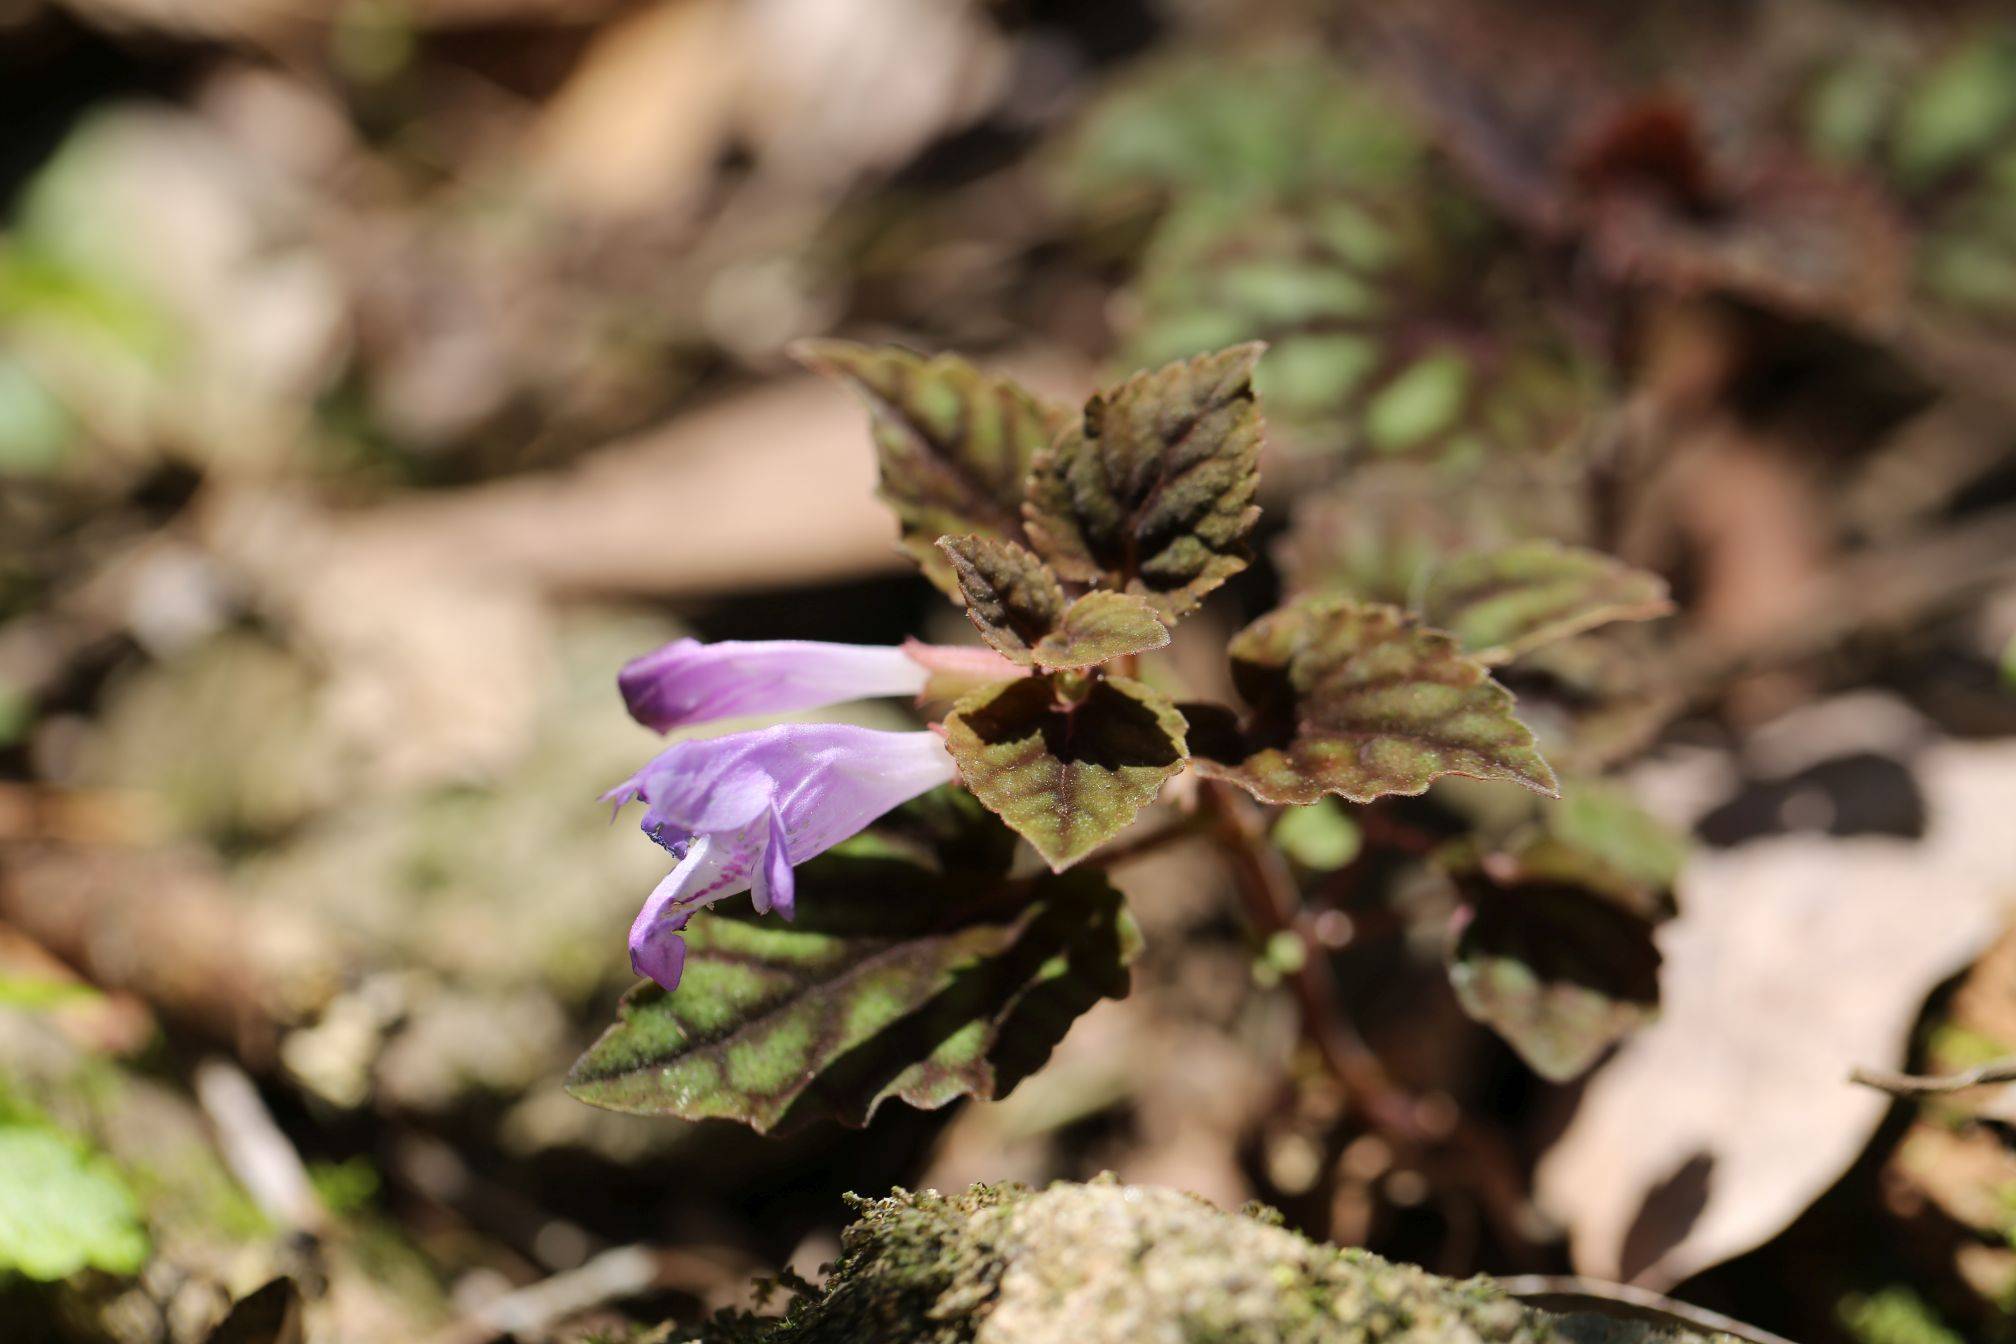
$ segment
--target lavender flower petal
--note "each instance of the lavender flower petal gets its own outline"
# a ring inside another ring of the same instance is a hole
[[[709,644],[683,638],[630,662],[619,672],[618,683],[632,717],[659,732],[721,718],[802,711],[862,698],[918,694],[925,686],[928,671],[900,648],[805,641],[726,641]]]
[[[620,802],[641,799],[646,805],[644,830],[682,858],[650,896],[630,932],[633,966],[668,989],[675,988],[685,949],[678,933],[696,910],[716,900],[751,889],[759,909],[775,909],[788,918],[796,907],[793,867],[853,835],[893,807],[954,777],[954,766],[940,739],[931,732],[890,732],[836,724],[792,724],[672,745],[609,796]]]
[[[631,964],[635,973],[653,980],[669,989],[676,986],[681,976],[686,953],[686,945],[681,934],[693,910],[668,909],[682,886],[686,885],[689,866],[707,862],[707,842],[702,840],[654,890],[635,919],[629,937]]]
[[[766,913],[773,910],[788,921],[795,916],[795,879],[788,839],[784,831],[780,815],[774,810],[770,813],[768,841],[759,865],[752,877],[752,896],[756,910]]]

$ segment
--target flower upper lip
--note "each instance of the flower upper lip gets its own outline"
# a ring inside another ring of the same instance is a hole
[[[634,719],[661,732],[721,718],[812,710],[848,700],[891,695],[915,695],[925,687],[928,670],[902,648],[803,641],[725,641],[709,644],[688,638],[672,642],[625,665],[617,682]]]

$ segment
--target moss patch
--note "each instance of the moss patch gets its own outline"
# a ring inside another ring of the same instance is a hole
[[[957,1197],[904,1192],[858,1205],[861,1217],[843,1234],[843,1255],[822,1289],[802,1289],[781,1318],[723,1317],[692,1338],[704,1344],[1040,1344],[1067,1339],[1082,1344],[1736,1344],[1727,1336],[1584,1315],[1557,1315],[1524,1306],[1484,1280],[1453,1282],[1361,1252],[1311,1242],[1262,1218],[1227,1213],[1191,1196],[1104,1180],[1085,1185],[1059,1184],[1039,1193],[1020,1186],[976,1187]]]

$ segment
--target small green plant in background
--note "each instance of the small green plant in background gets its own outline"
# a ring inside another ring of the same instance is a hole
[[[34,1280],[54,1281],[90,1268],[118,1275],[135,1273],[148,1257],[150,1246],[134,1193],[109,1158],[89,1147],[82,1139],[21,1106],[0,1099],[0,1271],[12,1270]]]

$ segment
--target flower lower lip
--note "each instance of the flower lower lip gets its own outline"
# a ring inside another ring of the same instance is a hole
[[[786,724],[713,738],[693,739],[671,746],[615,794],[647,803],[646,836],[677,857],[678,865],[654,891],[631,929],[633,960],[668,990],[676,986],[685,951],[676,936],[692,913],[716,900],[751,891],[757,911],[775,909],[788,919],[795,908],[794,867],[860,830],[889,809],[953,778],[955,771],[941,739],[928,731],[897,732],[837,724]]]

